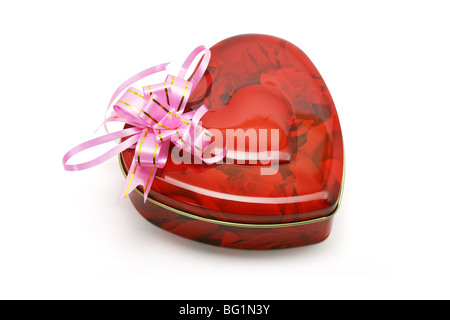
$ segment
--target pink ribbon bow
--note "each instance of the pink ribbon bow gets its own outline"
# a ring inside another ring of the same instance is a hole
[[[132,126],[128,128],[87,141],[71,149],[63,158],[63,165],[66,170],[71,171],[83,170],[97,165],[105,161],[129,148],[135,148],[134,157],[121,193],[120,200],[124,199],[131,191],[139,185],[144,186],[144,203],[150,190],[158,168],[164,168],[168,157],[171,142],[209,164],[222,160],[226,151],[207,159],[203,157],[203,153],[213,139],[212,133],[199,125],[200,118],[209,110],[203,105],[195,111],[184,113],[185,107],[190,95],[200,80],[208,65],[211,54],[207,48],[200,46],[191,53],[182,66],[178,76],[168,75],[163,83],[144,87],[142,91],[129,86],[141,79],[152,74],[165,70],[168,63],[162,64],[145,70],[132,77],[119,86],[111,98],[108,109],[122,91],[127,89],[114,105],[112,115],[104,121],[105,128],[107,132],[106,123],[112,121],[119,121]],[[66,164],[70,158],[84,150],[125,137],[127,138],[115,147],[93,160],[78,164]],[[197,55],[204,51],[205,53],[201,61],[190,80],[185,79],[187,71]]]

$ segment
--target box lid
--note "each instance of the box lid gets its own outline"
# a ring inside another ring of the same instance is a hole
[[[308,220],[327,216],[333,213],[338,204],[343,174],[343,145],[339,119],[332,99],[323,79],[313,64],[303,52],[292,44],[279,38],[263,35],[242,35],[226,39],[211,47],[211,59],[207,70],[190,98],[186,111],[193,110],[204,104],[210,109],[202,118],[202,126],[215,133],[216,140],[214,144],[217,149],[226,144],[227,155],[223,162],[211,165],[200,163],[181,163],[170,155],[164,168],[158,170],[149,195],[152,199],[174,208],[207,218],[240,223],[286,223]],[[130,167],[134,153],[132,149],[122,153],[125,171]],[[171,145],[171,154],[178,154],[178,147]]]

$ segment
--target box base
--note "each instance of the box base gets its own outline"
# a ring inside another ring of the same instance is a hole
[[[330,235],[333,219],[333,215],[324,218],[296,223],[273,225],[241,224],[223,221],[219,221],[195,216],[176,210],[148,198],[144,204],[141,194],[134,190],[130,195],[131,201],[140,214],[150,222],[159,227],[170,232],[189,239],[217,246],[239,249],[266,250],[271,249],[279,249],[297,247],[317,243],[326,239]]]

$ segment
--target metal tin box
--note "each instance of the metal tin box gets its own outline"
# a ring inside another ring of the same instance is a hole
[[[211,48],[211,58],[207,71],[190,97],[187,108],[193,110],[204,103],[210,109],[202,118],[202,126],[221,135],[221,144],[228,147],[224,162],[210,165],[199,163],[179,163],[170,156],[164,168],[159,170],[151,188],[148,200],[144,202],[142,190],[137,188],[130,195],[132,203],[144,218],[163,229],[190,239],[224,247],[247,249],[273,249],[294,247],[320,242],[328,237],[342,194],[344,166],[344,153],[340,124],[333,101],[323,79],[313,64],[301,50],[292,44],[279,38],[262,35],[242,35],[223,40]],[[118,157],[123,171],[127,175],[133,156],[133,150],[126,150]],[[257,147],[252,147],[251,138],[258,140]],[[178,154],[177,147],[172,145],[171,154]]]

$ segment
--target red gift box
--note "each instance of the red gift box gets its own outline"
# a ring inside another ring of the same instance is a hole
[[[273,249],[295,247],[324,241],[330,233],[333,218],[338,208],[342,194],[344,163],[343,143],[339,120],[333,101],[323,79],[313,64],[303,52],[292,44],[279,38],[263,35],[242,35],[223,40],[211,48],[211,59],[206,71],[189,99],[186,110],[194,110],[204,104],[210,110],[202,117],[202,126],[215,133],[215,147],[226,146],[226,160],[213,164],[196,163],[192,158],[190,163],[181,163],[172,156],[181,153],[175,144],[170,147],[170,154],[164,167],[158,170],[147,200],[143,201],[143,191],[140,186],[130,193],[131,201],[144,218],[163,229],[187,238],[219,246],[246,249]],[[131,165],[135,150],[128,149],[120,154],[120,164],[126,176]]]

